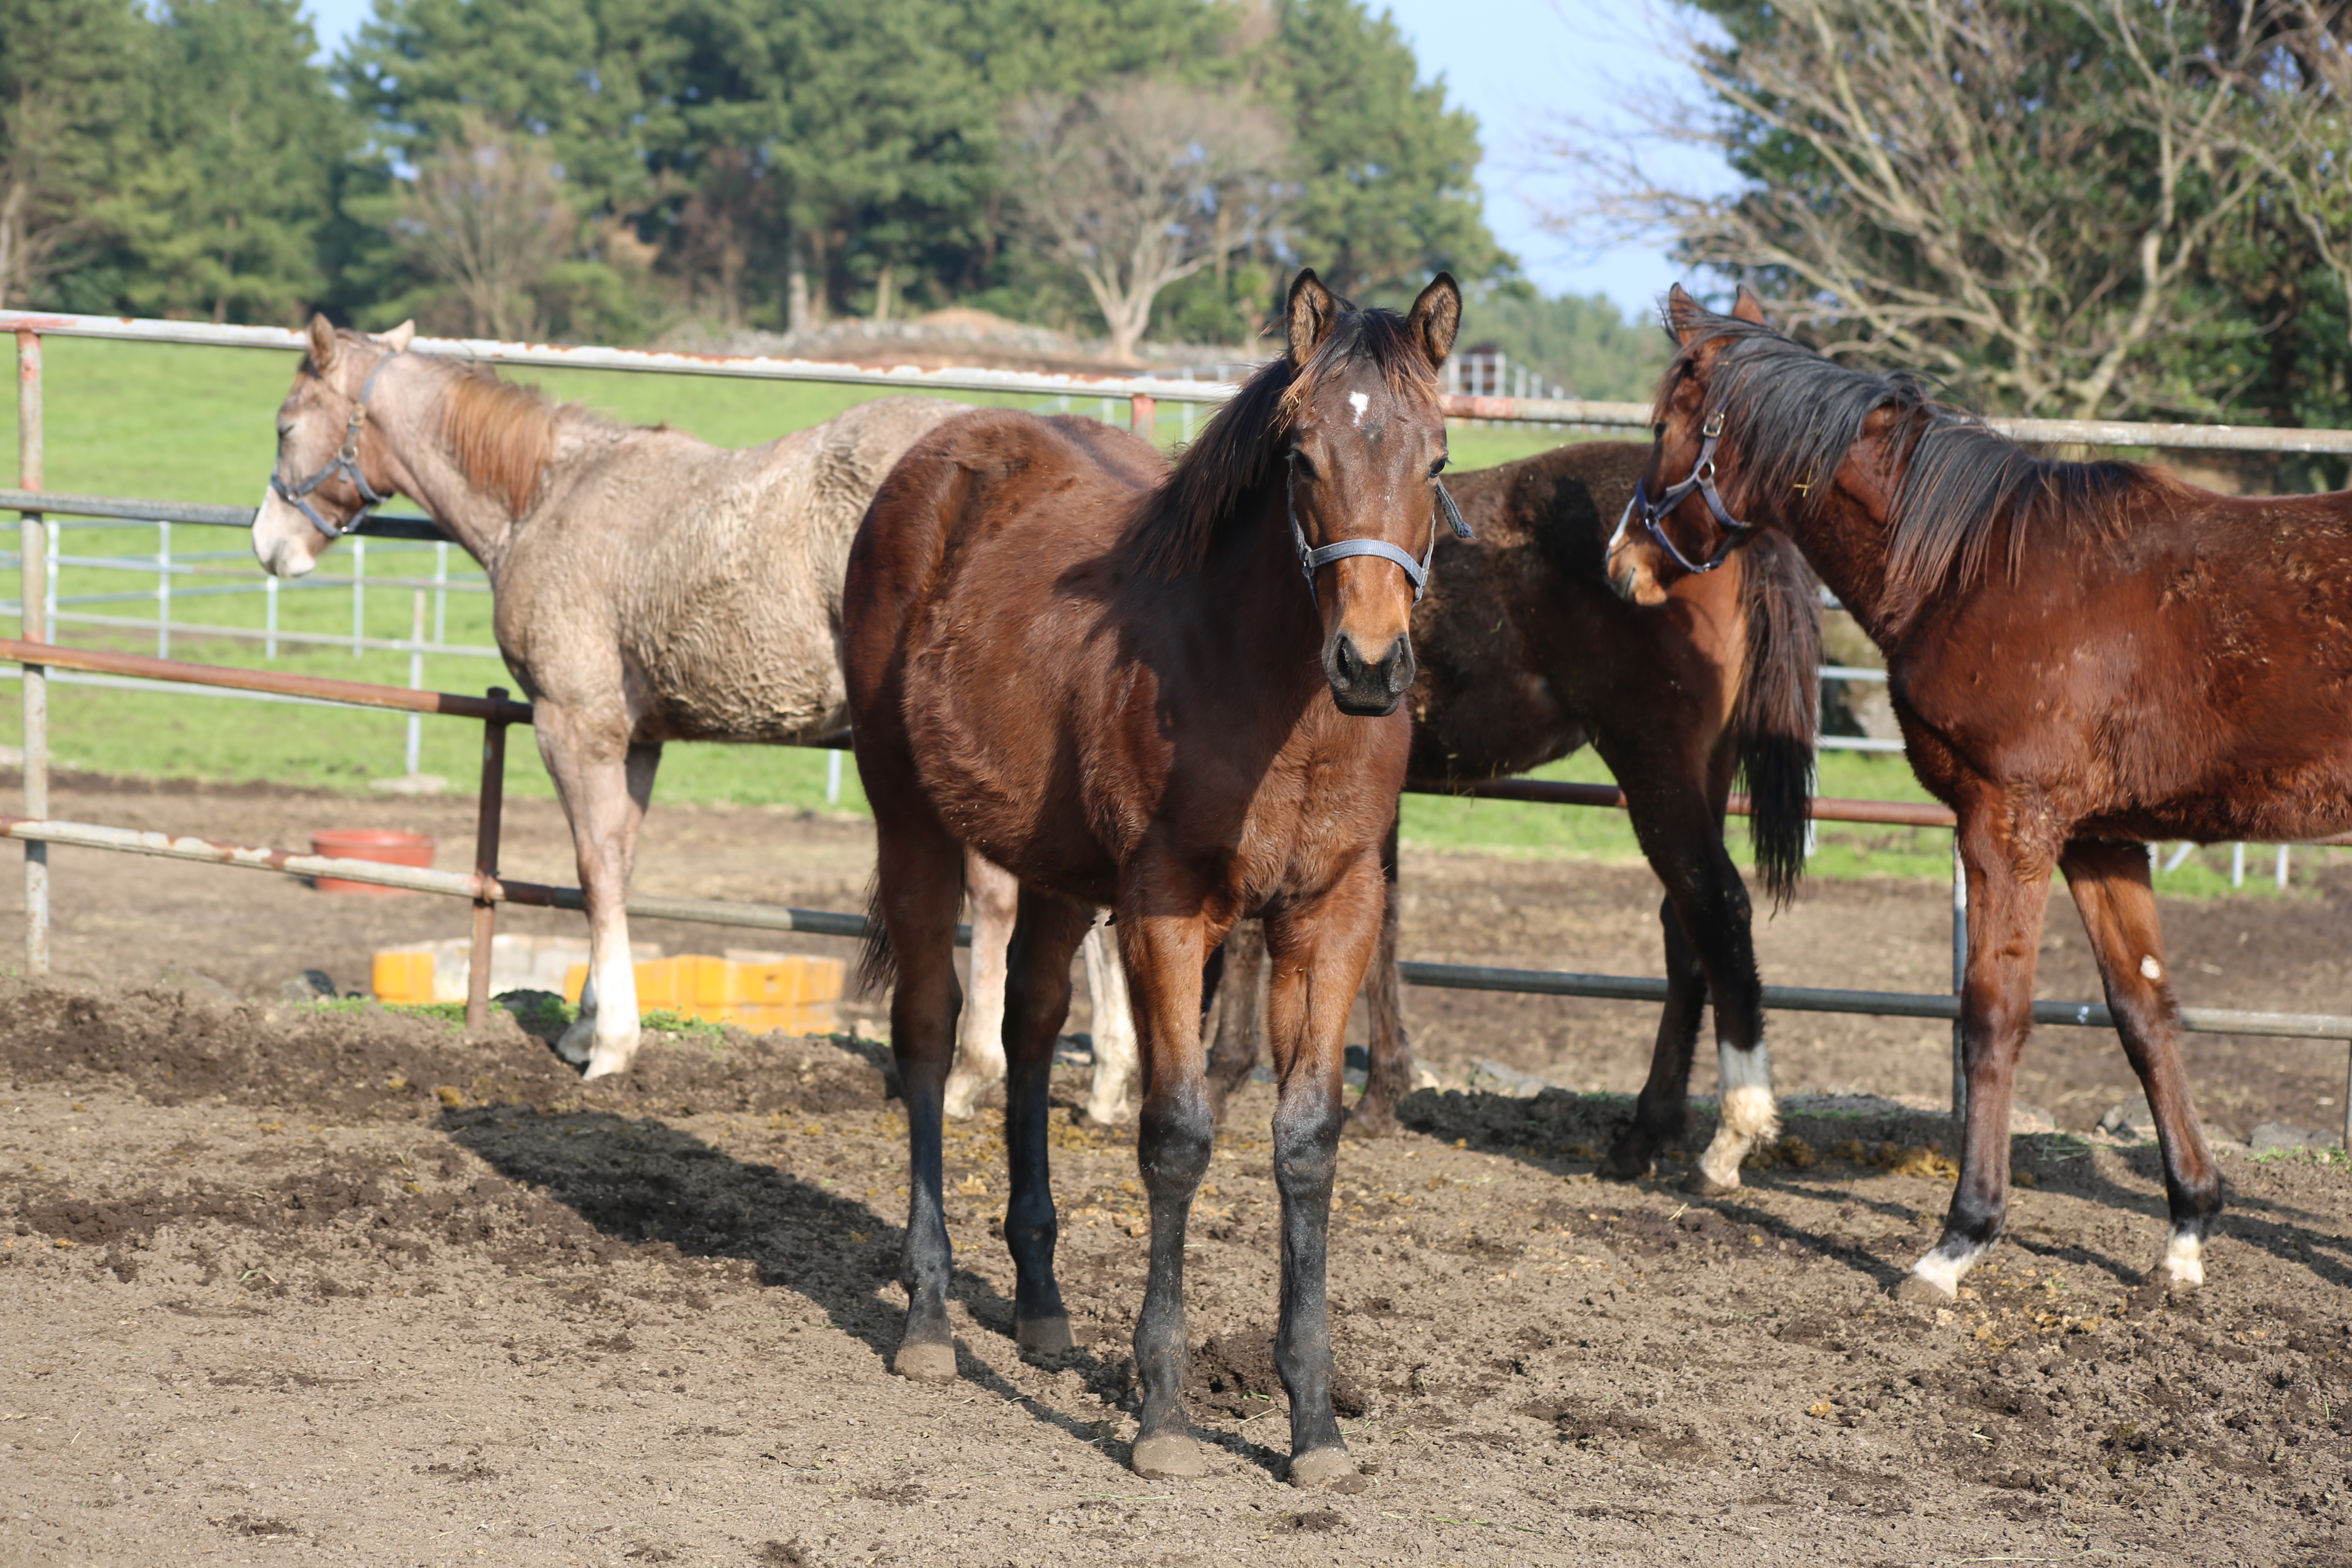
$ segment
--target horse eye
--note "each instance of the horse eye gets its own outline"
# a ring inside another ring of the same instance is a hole
[[[1313,463],[1303,451],[1294,448],[1289,455],[1290,460],[1303,476],[1313,481],[1316,477],[1316,470]]]
[[[1441,456],[1432,465],[1429,470],[1429,476],[1433,481],[1447,468],[1450,458],[1445,456]]]
[[[1662,440],[1665,432],[1666,426],[1664,421],[1656,421],[1653,426],[1654,440]]]

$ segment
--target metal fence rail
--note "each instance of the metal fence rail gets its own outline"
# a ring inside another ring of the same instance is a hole
[[[250,509],[47,493],[43,486],[41,340],[46,335],[302,351],[306,334],[277,329],[0,310],[0,327],[18,340],[19,488],[0,492],[0,508],[19,510],[22,640],[0,643],[0,658],[23,664],[25,816],[0,819],[0,833],[26,842],[26,970],[47,972],[48,932],[47,843],[61,842],[404,886],[471,899],[475,907],[475,977],[467,1017],[478,1024],[487,1005],[489,934],[499,900],[577,908],[577,890],[500,882],[495,874],[506,726],[529,721],[527,708],[495,696],[480,699],[58,647],[47,639],[58,616],[47,512],[161,525],[249,527]],[[487,727],[474,874],[400,872],[411,881],[388,881],[394,868],[181,839],[155,847],[125,830],[50,821],[47,809],[47,680],[52,668],[92,680],[171,684],[260,696],[409,710],[413,773],[417,718],[428,712],[481,719]],[[1192,406],[1223,403],[1238,389],[1231,383],[1148,376],[1086,376],[971,369],[881,371],[810,361],[723,357],[609,348],[418,338],[411,352],[497,363],[854,384],[909,393],[975,392],[1089,398],[1129,400],[1130,429],[1150,436],[1160,400],[1182,405],[1189,432]],[[2352,432],[2103,421],[1989,419],[1990,426],[2018,440],[2161,448],[2352,454]],[[1403,977],[1416,984],[1652,1000],[1664,996],[1663,980],[1409,963]],[[1449,418],[1604,430],[1644,428],[1651,416],[1647,405],[1447,394],[1440,399]],[[1954,858],[1954,994],[1940,995],[1767,987],[1767,1005],[1785,1009],[1955,1018],[1965,954],[1965,891]],[[822,918],[825,935],[863,934],[863,917],[679,900],[632,900],[630,910],[653,917],[749,924]],[[2191,1029],[2305,1037],[2352,1037],[2352,1017],[2194,1010],[2183,1019]],[[1622,807],[1614,787],[1510,778],[1447,792],[1480,797]],[[1814,819],[1949,827],[1950,813],[1930,804],[1818,800]],[[427,519],[374,518],[353,545],[362,551],[366,537],[443,542]],[[2035,1021],[2091,1026],[2110,1022],[2100,1003],[2035,1003]],[[1884,679],[1884,673],[1832,666],[1831,679]],[[171,567],[166,542],[156,599],[168,605]],[[398,647],[422,655],[421,589],[416,635]],[[363,646],[355,584],[353,648]],[[2347,1093],[2347,1145],[2352,1145],[2352,1090]],[[782,922],[768,929],[818,931],[819,927]],[[1960,1084],[1955,1025],[1955,1106]]]

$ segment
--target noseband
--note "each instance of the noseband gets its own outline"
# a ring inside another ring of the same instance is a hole
[[[1691,474],[1654,500],[1647,495],[1644,479],[1639,479],[1609,546],[1613,552],[1637,510],[1649,535],[1685,573],[1703,574],[1719,568],[1754,524],[1732,517],[1716,488],[1716,450],[1725,426],[1725,415],[1719,409],[1708,416],[1702,428],[1703,444]],[[1663,519],[1673,513],[1695,491],[1701,495],[1724,534],[1710,555],[1702,563],[1689,560],[1660,525]]]
[[[1295,465],[1290,465],[1286,477],[1286,502],[1297,555],[1314,603],[1319,609],[1319,595],[1315,584],[1316,572],[1323,565],[1349,557],[1371,556],[1388,559],[1399,564],[1413,585],[1413,601],[1416,605],[1422,601],[1437,537],[1437,514],[1433,512],[1429,545],[1418,560],[1402,550],[1383,541],[1366,539],[1344,540],[1320,547],[1311,547],[1297,516],[1295,503]],[[1443,483],[1433,476],[1432,480],[1440,508],[1457,538],[1467,541],[1475,537]]]
[[[394,350],[387,353],[369,374],[348,419],[344,440],[334,459],[297,486],[290,486],[273,470],[269,482],[270,490],[297,509],[331,541],[358,529],[375,507],[387,503],[389,498],[374,491],[366,480],[358,460],[358,443],[368,418],[368,402],[378,376],[394,357],[405,350]],[[348,479],[362,499],[362,505],[346,522],[338,525],[318,511],[307,498],[338,474]]]

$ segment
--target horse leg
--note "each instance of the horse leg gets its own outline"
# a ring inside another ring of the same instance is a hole
[[[2202,1285],[2202,1247],[2223,1206],[2222,1184],[2194,1110],[2179,1051],[2179,1016],[2177,997],[2170,984],[2145,848],[2137,844],[2075,840],[2068,845],[2060,862],[2102,970],[2105,994],[2126,1054],[2143,1086],[2157,1127],[2165,1172],[2172,1233],[2162,1262],[2168,1286],[2180,1291]]]
[[[1327,1290],[1329,1214],[1344,1108],[1341,1089],[1347,1016],[1381,931],[1383,882],[1378,859],[1369,855],[1324,894],[1308,903],[1279,910],[1267,918],[1267,944],[1273,963],[1267,1005],[1268,1037],[1280,1088],[1273,1124],[1276,1185],[1282,1206],[1282,1279],[1275,1360],[1290,1401],[1293,1485],[1320,1485],[1354,1474],[1331,1405],[1332,1362]]]
[[[1254,919],[1238,921],[1228,933],[1223,945],[1224,959],[1219,982],[1217,1033],[1207,1060],[1206,1085],[1214,1114],[1221,1118],[1229,1095],[1247,1080],[1258,1059],[1265,976],[1265,942],[1263,922]]]
[[[1128,1120],[1127,1096],[1138,1067],[1136,1032],[1126,975],[1116,945],[1104,938],[1105,923],[1097,921],[1086,931],[1083,944],[1091,1005],[1094,1067],[1085,1116],[1091,1126],[1109,1126]]]
[[[1703,764],[1620,756],[1612,745],[1603,751],[1619,778],[1664,780],[1668,788],[1629,788],[1630,816],[1646,857],[1667,893],[1661,913],[1669,993],[1654,1048],[1653,1065],[1631,1124],[1612,1145],[1600,1173],[1616,1179],[1634,1179],[1646,1173],[1657,1149],[1681,1133],[1685,1122],[1688,1083],[1702,1005],[1712,1001],[1718,1057],[1718,1129],[1689,1180],[1701,1194],[1718,1196],[1738,1189],[1739,1166],[1752,1146],[1777,1131],[1778,1117],[1765,1039],[1761,986],[1754,958],[1749,900],[1723,841],[1723,816],[1736,756],[1727,739]]]
[[[541,700],[534,724],[537,739],[572,831],[578,871],[589,928],[591,957],[578,1016],[557,1041],[557,1053],[594,1079],[627,1070],[640,1042],[639,1016],[626,917],[626,901],[635,844],[660,759],[659,745],[614,745],[612,737],[591,733],[568,710]]]
[[[1122,900],[1116,926],[1140,1041],[1142,1094],[1138,1133],[1139,1166],[1151,1216],[1148,1279],[1134,1334],[1135,1363],[1143,1394],[1131,1464],[1147,1479],[1201,1476],[1206,1468],[1181,1395],[1188,1354],[1183,1295],[1184,1245],[1190,1205],[1211,1158],[1215,1127],[1199,1045],[1199,992],[1209,936],[1200,917],[1154,913],[1154,909],[1186,908],[1186,879],[1180,869],[1130,864],[1122,876]]]
[[[1069,1012],[1073,952],[1095,927],[1092,908],[1039,889],[1024,889],[1019,893],[1019,913],[1007,954],[1003,1042],[1009,1064],[1005,1120],[1010,1192],[1004,1221],[1004,1237],[1016,1268],[1015,1338],[1024,1352],[1055,1352],[1072,1349],[1070,1327],[1052,1267],[1058,1229],[1050,1183],[1048,1096],[1055,1046]]]
[[[1416,1071],[1403,1014],[1402,980],[1398,961],[1400,906],[1398,888],[1397,825],[1392,821],[1382,852],[1383,905],[1377,946],[1366,973],[1364,991],[1370,1027],[1366,1089],[1348,1120],[1345,1130],[1351,1136],[1376,1137],[1397,1131],[1396,1106],[1415,1086]]]
[[[945,1310],[953,1258],[943,1214],[941,1144],[945,1091],[961,997],[953,961],[954,927],[962,892],[963,849],[927,812],[890,810],[891,803],[868,783],[877,823],[877,905],[897,972],[890,1009],[892,1048],[907,1113],[909,1164],[908,1211],[902,1249],[901,1281],[908,1295],[908,1310],[891,1370],[913,1380],[945,1380],[956,1376],[955,1353]]]
[[[968,1005],[962,1016],[957,1057],[944,1090],[943,1115],[951,1120],[967,1121],[974,1114],[979,1096],[1006,1076],[1003,1037],[1006,952],[1016,916],[1020,889],[1017,879],[974,851],[966,851],[965,884],[970,905],[971,934]]]
[[[1661,1014],[1649,1075],[1637,1099],[1633,1119],[1616,1136],[1597,1169],[1608,1180],[1634,1182],[1651,1175],[1656,1151],[1679,1138],[1685,1129],[1688,1085],[1698,1029],[1707,997],[1705,974],[1670,899],[1659,906],[1668,994]]]
[[[1963,1068],[1967,1097],[1958,1179],[1939,1243],[1917,1261],[1895,1292],[1899,1299],[1940,1304],[1956,1298],[1959,1281],[1998,1238],[2004,1222],[2011,1136],[2009,1124],[2017,1063],[2031,1026],[2035,965],[2047,899],[2047,862],[2035,876],[2020,875],[2011,845],[1990,820],[2000,809],[1963,802],[1958,839],[1967,880],[1969,951],[1960,1000]]]

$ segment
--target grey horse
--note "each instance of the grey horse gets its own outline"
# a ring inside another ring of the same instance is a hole
[[[634,427],[503,381],[476,363],[412,353],[413,322],[377,336],[337,330],[320,316],[310,323],[309,350],[278,416],[278,463],[251,530],[255,555],[276,576],[299,577],[371,507],[396,491],[412,499],[487,571],[495,596],[495,636],[510,670],[535,706],[535,735],[572,831],[593,947],[581,1015],[557,1047],[591,1079],[627,1068],[639,1041],[639,1019],[625,912],[635,843],[667,741],[793,743],[835,733],[847,724],[836,637],[846,551],[876,489],[906,447],[962,405],[913,396],[884,397],[759,447],[721,449],[667,427]],[[975,856],[969,862],[975,928],[974,1007],[961,1044],[967,1056],[1001,1064],[1003,947],[1009,937],[1012,878]],[[1127,1011],[1098,980],[1097,1032],[1117,1060]],[[1124,1074],[1107,1075],[1088,1108],[1102,1121],[1123,1114]]]

